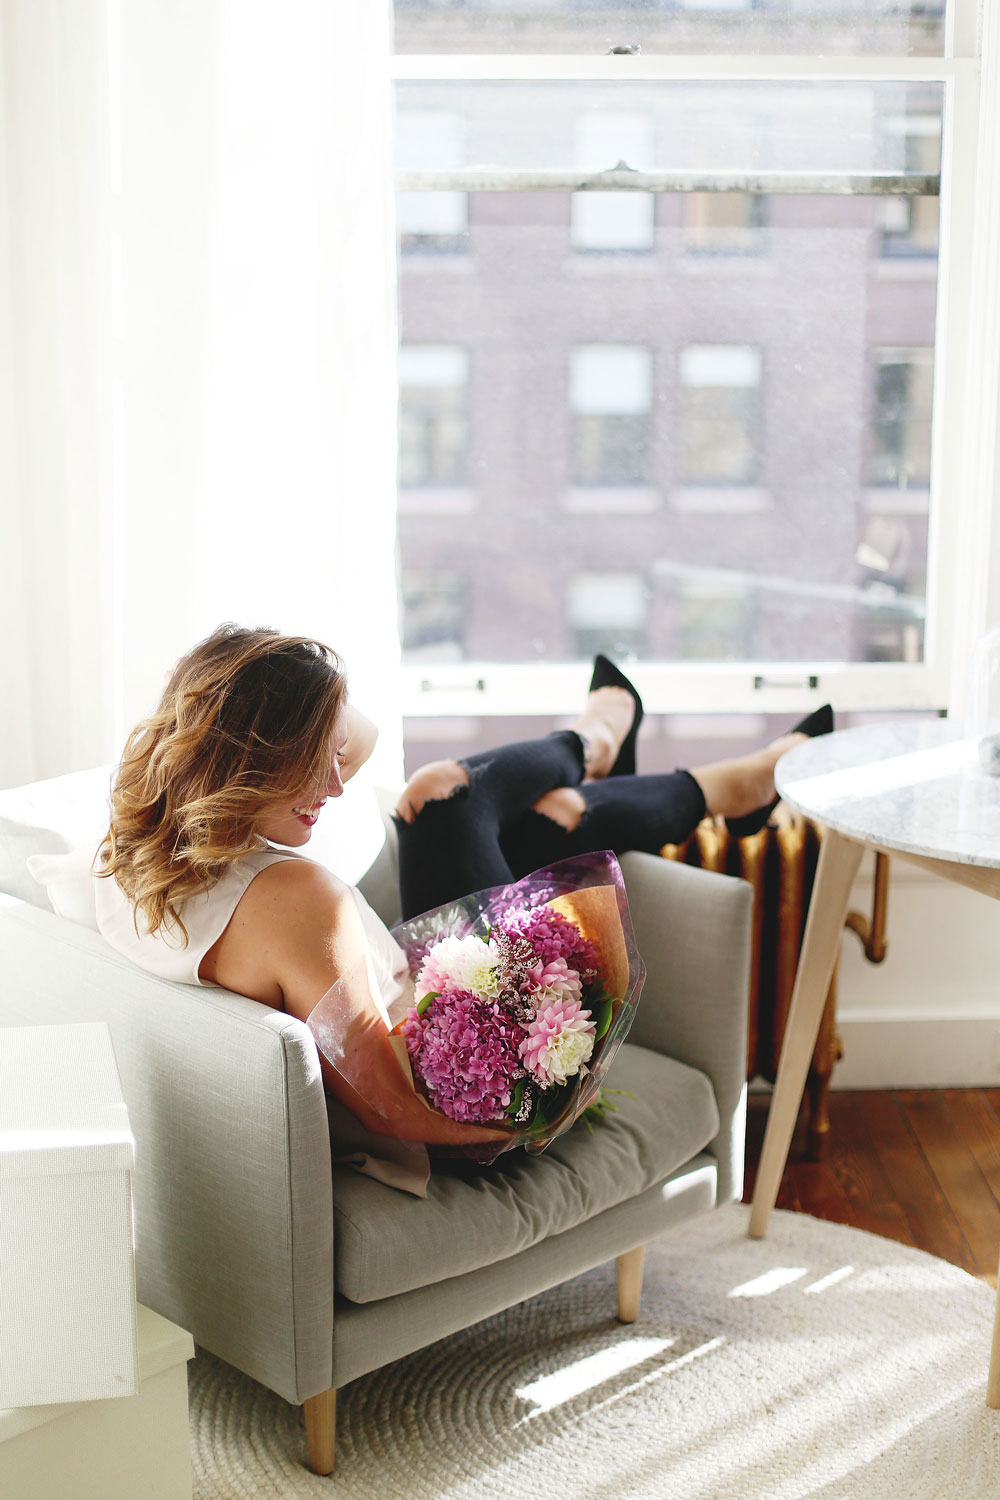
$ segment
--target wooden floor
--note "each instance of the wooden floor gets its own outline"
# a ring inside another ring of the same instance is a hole
[[[825,1161],[816,1163],[805,1160],[803,1123],[800,1119],[776,1206],[847,1224],[912,1245],[953,1263],[995,1286],[1000,1242],[1000,1089],[892,1091],[836,1092],[830,1094],[830,1143]],[[748,1118],[745,1202],[750,1200],[760,1152],[770,1094],[751,1094]]]

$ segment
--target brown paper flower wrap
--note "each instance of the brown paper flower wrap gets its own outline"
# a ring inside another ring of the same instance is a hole
[[[511,885],[480,891],[399,925],[392,934],[406,955],[409,978],[387,1006],[369,956],[340,978],[314,1009],[307,1022],[320,1050],[334,1071],[334,1091],[370,1131],[428,1145],[434,1151],[488,1162],[517,1145],[540,1152],[598,1098],[601,1082],[630,1027],[646,972],[636,948],[620,866],[610,850],[561,861]]]

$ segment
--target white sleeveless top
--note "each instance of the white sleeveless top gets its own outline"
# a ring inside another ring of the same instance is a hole
[[[149,972],[168,980],[197,985],[209,984],[198,976],[202,959],[226,929],[244,892],[259,872],[280,861],[306,857],[294,852],[269,848],[250,853],[233,862],[213,887],[186,898],[182,913],[188,942],[175,927],[150,933],[140,914],[137,925],[135,909],[114,878],[95,878],[97,922],[99,930],[111,946]],[[366,936],[373,973],[384,1004],[388,1010],[402,992],[402,982],[408,971],[406,956],[359,890],[350,886]]]
[[[239,858],[211,888],[186,899],[182,913],[188,936],[187,944],[179,930],[149,932],[140,914],[137,925],[135,909],[114,878],[94,878],[98,929],[111,946],[145,970],[165,979],[196,985],[211,984],[198,976],[201,960],[225,930],[243,894],[258,873],[281,860],[306,858],[294,852],[267,848]],[[352,1167],[388,1185],[425,1198],[430,1164],[424,1147],[367,1132],[349,1112],[328,1096],[328,1109],[336,1129],[335,1162]],[[350,886],[366,936],[370,990],[377,1001],[381,999],[384,1019],[404,992],[408,969],[406,956],[359,890]]]

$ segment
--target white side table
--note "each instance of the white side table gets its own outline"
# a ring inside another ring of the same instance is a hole
[[[192,1500],[186,1366],[194,1351],[192,1336],[135,1302],[131,1187],[134,1147],[107,1024],[83,1024],[0,1028],[0,1497],[21,1500]]]
[[[131,1395],[137,1388],[132,1183],[135,1150],[108,1027],[102,1023],[0,1028],[0,1406],[13,1407]]]
[[[192,1488],[188,1421],[187,1362],[195,1353],[191,1335],[140,1305],[137,1320],[138,1363],[141,1383],[139,1394],[102,1400],[0,1410],[0,1495],[15,1500],[191,1500]]]
[[[784,800],[824,828],[823,837],[789,1015],[754,1192],[749,1234],[763,1237],[777,1195],[846,914],[850,891],[865,847],[887,850],[941,876],[1000,900],[1000,778],[965,775],[966,748],[950,721],[899,723],[851,729],[815,739],[783,756],[777,766],[777,788]],[[1000,1304],[998,1300],[987,1397],[988,1405],[1000,1408]]]

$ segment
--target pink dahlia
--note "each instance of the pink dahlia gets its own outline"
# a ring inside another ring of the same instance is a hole
[[[433,1104],[454,1120],[484,1124],[502,1118],[511,1101],[515,1082],[525,1074],[518,1049],[525,1032],[497,1003],[465,993],[452,993],[435,998],[421,1017],[411,1009],[401,1028],[414,1069],[425,1085]]]
[[[528,969],[526,978],[528,987],[532,990],[534,999],[539,1006],[556,1001],[570,1002],[580,1000],[582,992],[581,980],[576,970],[569,967],[564,959],[560,957],[544,963],[540,961]]]
[[[591,1056],[594,1044],[595,1026],[588,1011],[583,1009],[577,1001],[560,1002],[556,1001],[543,1007],[527,1028],[527,1034],[520,1046],[520,1055],[528,1071],[545,1086],[555,1083],[561,1084],[574,1075]]]
[[[463,937],[449,936],[442,939],[429,949],[416,979],[416,995],[451,993],[472,993],[482,997],[497,998],[503,983],[498,972],[499,958],[490,946],[477,936],[469,935]]]
[[[521,937],[527,939],[532,945],[538,958],[545,964],[560,957],[587,982],[596,976],[598,969],[597,953],[592,943],[583,936],[576,925],[547,905],[530,910],[511,908],[504,913],[499,924],[512,938]]]

